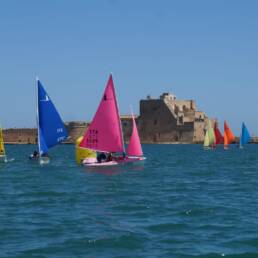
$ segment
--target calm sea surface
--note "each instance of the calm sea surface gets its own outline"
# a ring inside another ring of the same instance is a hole
[[[227,151],[220,149],[213,151],[205,151],[198,145],[143,145],[147,159],[145,163],[120,167],[92,170],[77,166],[74,160],[74,146],[58,146],[51,151],[52,163],[41,168],[37,162],[31,162],[26,158],[36,146],[7,146],[8,157],[16,160],[0,166],[0,257],[48,258],[99,257],[240,257],[258,257],[258,145],[251,145],[240,151],[234,145]]]

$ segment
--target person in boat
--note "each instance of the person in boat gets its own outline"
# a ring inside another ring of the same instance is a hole
[[[98,163],[102,163],[102,162],[107,160],[107,157],[105,153],[103,152],[101,152],[97,157],[97,159]]]
[[[32,159],[38,159],[39,158],[39,154],[38,151],[35,150],[33,153],[34,154],[31,154],[29,158]]]
[[[106,161],[109,162],[113,160],[112,153],[108,153]]]
[[[126,158],[126,154],[124,151],[123,154],[118,156],[117,158],[116,156],[116,160],[121,161],[121,160],[125,160]]]

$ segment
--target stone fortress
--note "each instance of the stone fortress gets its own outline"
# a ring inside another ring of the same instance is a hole
[[[140,115],[135,117],[142,143],[198,143],[203,142],[206,123],[208,118],[206,117],[205,113],[201,111],[197,111],[194,100],[183,100],[177,99],[175,95],[168,93],[164,93],[158,98],[153,98],[148,95],[146,99],[140,100]],[[3,129],[4,139],[6,143],[31,144],[37,143],[37,129],[33,128],[24,128],[16,129]],[[89,123],[83,122],[67,122],[66,124],[69,136],[67,143],[74,143],[79,136],[83,135]],[[129,141],[132,129],[132,125],[131,116],[127,115],[122,115],[121,118],[125,141]]]
[[[146,100],[140,100],[140,115],[138,118],[138,124],[140,136],[143,142],[174,143],[172,142],[181,143],[194,143],[203,141],[204,135],[205,123],[207,119],[204,112],[196,110],[196,103],[192,100],[178,100],[175,95],[168,93],[163,93],[158,100],[148,96]]]

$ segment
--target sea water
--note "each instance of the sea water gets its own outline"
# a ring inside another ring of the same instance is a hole
[[[36,147],[32,145],[15,145],[7,147],[8,158],[16,158],[12,163],[0,164],[0,257],[48,258],[97,257],[239,257],[258,257],[258,145],[250,145],[241,150],[232,145],[226,152],[220,147],[215,150],[203,150],[201,145],[144,145],[143,149],[147,159],[144,163],[115,167],[89,169],[76,165],[74,157],[74,145],[63,145],[53,148],[50,153],[52,163],[41,167],[37,162],[28,160],[28,156]]]

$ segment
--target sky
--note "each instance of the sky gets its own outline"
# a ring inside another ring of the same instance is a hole
[[[251,133],[258,136],[258,1],[254,0],[241,1],[237,0],[158,0],[46,0],[42,1],[32,0],[9,0],[0,2],[0,122],[4,128],[15,127],[36,127],[36,76],[38,76],[54,103],[64,121],[78,120],[83,121],[90,121],[96,111],[110,72],[113,76],[121,114],[128,114],[132,105],[135,113],[139,113],[139,101],[149,95],[157,98],[164,92],[174,93],[178,99],[195,99],[198,110],[204,111],[209,117],[218,119],[222,128],[224,119],[228,121],[236,135],[240,133],[241,122],[245,121]]]

